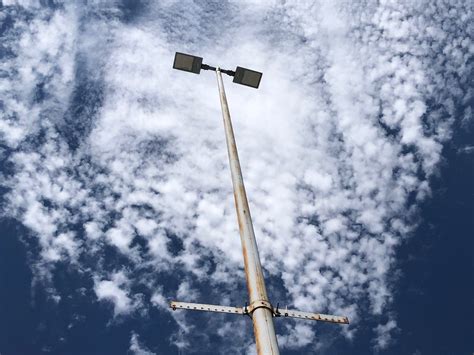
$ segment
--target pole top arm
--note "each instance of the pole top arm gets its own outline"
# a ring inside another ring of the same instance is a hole
[[[223,69],[219,67],[216,68],[216,67],[205,64],[201,64],[201,69],[206,70],[216,71],[218,70],[222,73],[224,73],[230,76],[234,77],[235,75],[235,71]]]

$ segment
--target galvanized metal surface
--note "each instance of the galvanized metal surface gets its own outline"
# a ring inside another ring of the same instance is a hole
[[[280,311],[274,315],[277,317],[290,317],[302,319],[320,321],[334,323],[345,324],[349,324],[349,321],[347,317],[330,315],[315,313],[305,312],[293,310],[289,310],[285,309],[286,310],[278,310]]]
[[[260,301],[244,307],[236,307],[217,305],[173,301],[171,301],[169,306],[174,310],[179,309],[212,312],[246,315],[250,315],[257,309],[261,307],[268,308],[270,309],[274,317],[289,317],[308,320],[319,321],[342,324],[349,324],[348,317],[330,315],[318,313],[305,312],[285,309],[282,310],[274,309],[269,302],[264,302]]]
[[[261,301],[265,302],[269,302],[266,290],[255,237],[247,198],[244,184],[233,130],[221,73],[220,68],[217,68],[216,73],[222,110],[227,147],[232,179],[237,216],[238,221],[244,260],[244,264],[250,304]],[[278,346],[274,328],[272,310],[265,307],[260,307],[253,310],[252,317],[258,355],[275,355],[279,354]]]
[[[181,302],[171,301],[170,306],[173,310],[180,309],[193,310],[198,311],[217,312],[222,313],[239,314],[243,315],[246,314],[244,307],[234,307],[217,305],[203,304],[193,303]]]

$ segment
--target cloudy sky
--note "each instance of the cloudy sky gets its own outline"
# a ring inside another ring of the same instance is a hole
[[[170,300],[241,306],[248,300],[215,76],[206,70],[198,76],[171,70],[175,51],[201,55],[207,64],[233,70],[237,65],[264,72],[259,90],[232,84],[228,77],[224,78],[269,295],[273,303],[301,310],[349,316],[350,326],[275,319],[282,354],[469,354],[473,352],[473,258],[474,137],[472,84],[474,43],[473,6],[471,1],[371,1],[170,1],[55,1],[3,0],[0,4],[0,190],[0,354],[254,354],[251,322],[245,317],[168,310]]]

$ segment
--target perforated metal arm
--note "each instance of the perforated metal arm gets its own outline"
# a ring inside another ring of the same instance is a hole
[[[252,307],[235,307],[216,305],[192,303],[172,301],[169,306],[174,310],[181,309],[199,311],[213,312],[246,315],[250,315],[252,311]],[[342,324],[349,324],[349,321],[347,317],[330,315],[325,314],[305,312],[285,309],[280,311],[277,306],[277,309],[272,308],[272,310],[274,317],[289,317],[301,319],[319,321]]]
[[[301,319],[320,321],[334,323],[345,324],[349,324],[348,318],[343,316],[337,316],[324,314],[316,313],[305,312],[293,310],[285,310],[278,311],[275,315],[277,317],[291,317]]]
[[[205,304],[191,303],[171,301],[170,306],[173,310],[180,309],[200,311],[215,312],[223,313],[240,314],[242,315],[246,313],[242,307],[235,307],[215,305]]]

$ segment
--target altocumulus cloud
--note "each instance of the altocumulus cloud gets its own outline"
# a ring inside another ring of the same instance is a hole
[[[355,337],[362,314],[375,320],[373,345],[377,350],[389,346],[396,327],[396,314],[391,307],[396,248],[416,225],[417,204],[430,195],[429,179],[440,162],[443,143],[449,139],[455,115],[455,103],[468,100],[472,94],[466,87],[472,53],[472,5],[467,1],[420,1],[411,3],[394,1],[226,2],[218,3],[169,1],[144,3],[131,11],[116,1],[83,4],[57,3],[48,8],[33,1],[4,1],[0,20],[4,24],[0,124],[3,157],[12,168],[4,173],[3,185],[8,189],[3,205],[3,215],[13,217],[29,228],[40,252],[31,258],[35,276],[57,295],[51,275],[60,262],[92,279],[94,299],[112,303],[114,316],[126,316],[154,306],[167,313],[166,299],[178,297],[191,301],[240,302],[235,296],[244,275],[214,76],[192,77],[169,69],[175,50],[203,55],[207,63],[229,68],[239,65],[265,71],[259,91],[231,85],[227,88],[262,260],[273,290],[299,309],[349,315],[353,324],[341,331],[348,338]],[[315,338],[316,325],[289,323],[279,333],[281,346],[298,350],[313,342],[315,349],[324,347],[325,337]],[[186,314],[176,312],[172,314],[180,331],[172,339],[177,346],[193,350],[182,335],[195,331]],[[221,338],[233,333],[233,346],[253,348],[244,332],[222,326],[218,333]],[[130,350],[136,353],[150,353],[134,331],[130,339]],[[181,275],[178,283],[165,282],[171,275]],[[208,333],[218,324],[212,321]]]

